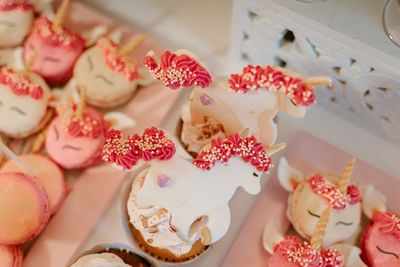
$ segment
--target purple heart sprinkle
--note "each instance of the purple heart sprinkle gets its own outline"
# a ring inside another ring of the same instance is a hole
[[[211,97],[206,94],[202,93],[204,94],[201,94],[200,99],[202,104],[205,105],[210,105],[214,103],[214,101]]]
[[[171,178],[165,175],[160,175],[158,176],[157,177],[157,182],[160,187],[163,188],[169,185],[171,181]]]

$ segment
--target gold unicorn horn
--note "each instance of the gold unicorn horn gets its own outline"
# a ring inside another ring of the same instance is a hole
[[[323,239],[325,235],[327,226],[329,222],[330,214],[331,214],[332,206],[329,205],[323,212],[318,222],[314,233],[312,237],[311,238],[310,243],[312,247],[313,248],[317,250],[321,250],[323,243]]]
[[[82,118],[85,106],[86,106],[86,88],[82,85],[78,85],[78,89],[80,97],[79,102],[77,106],[77,114],[78,118]]]
[[[265,144],[264,148],[268,155],[271,156],[276,153],[285,148],[286,147],[286,143],[281,143],[271,146],[266,146]]]
[[[24,65],[24,69],[23,72],[26,76],[29,73],[37,57],[39,49],[36,47],[35,47],[32,52],[30,57],[27,60]]]
[[[67,9],[69,4],[69,0],[63,0],[61,3],[61,4],[57,11],[55,21],[54,19],[53,28],[56,32],[59,32],[62,28],[67,11]]]
[[[304,79],[304,84],[309,87],[320,86],[326,86],[331,87],[332,85],[332,80],[330,77],[324,76],[314,76],[316,77],[311,77]]]
[[[354,158],[350,160],[345,167],[343,173],[338,182],[339,189],[341,192],[345,192],[350,181],[352,174],[356,161],[356,159]]]
[[[120,48],[118,52],[120,56],[122,56],[127,55],[138,48],[147,38],[145,35],[142,34],[134,36],[127,44]]]

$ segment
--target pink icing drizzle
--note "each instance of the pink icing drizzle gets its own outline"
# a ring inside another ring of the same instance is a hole
[[[264,88],[270,91],[276,91],[281,92],[289,96],[295,104],[305,106],[311,105],[315,100],[314,89],[306,86],[301,78],[284,74],[283,72],[268,65],[264,67],[249,65],[243,69],[241,74],[232,74],[228,82],[232,90],[239,92],[246,93],[251,90],[256,91],[262,88]]]
[[[34,84],[29,77],[17,72],[12,69],[8,67],[2,67],[0,70],[0,84],[7,86],[16,96],[24,96],[26,95],[31,97],[32,99],[37,100],[41,99],[43,96],[43,88],[39,85]]]
[[[320,175],[316,175],[309,178],[308,181],[314,193],[315,193],[327,201],[329,205],[338,210],[346,209],[347,203],[352,204],[356,204],[361,202],[361,195],[358,186],[354,185],[348,185],[347,190],[346,196],[340,191],[338,185],[330,182]]]
[[[181,87],[190,87],[195,85],[204,88],[208,87],[211,82],[211,76],[207,70],[192,58],[186,54],[178,55],[169,51],[165,51],[161,56],[159,65],[153,57],[148,55],[144,57],[144,65],[154,74],[155,78],[164,83],[164,85],[172,89],[177,89]]]
[[[236,156],[240,156],[242,160],[251,164],[259,171],[268,172],[272,165],[271,160],[264,149],[262,144],[258,142],[254,136],[243,138],[236,134],[234,134],[225,139],[220,138],[211,140],[211,148],[201,151],[193,162],[194,165],[205,170],[210,170],[214,166],[217,161],[224,163],[228,162],[231,157]]]
[[[382,234],[387,234],[392,235],[397,238],[400,242],[400,218],[394,214],[390,212],[375,212],[372,218],[373,223],[378,226],[379,230]]]
[[[314,249],[306,242],[295,236],[286,236],[280,243],[276,245],[274,249],[274,253],[277,253],[286,259],[288,262],[293,263],[300,267],[338,267],[342,266],[343,262],[343,258],[339,251],[335,249],[323,249],[319,251]]]
[[[34,34],[38,34],[48,45],[56,47],[57,46],[62,46],[74,50],[82,50],[85,46],[85,40],[78,34],[72,31],[65,27],[64,27],[59,31],[55,31],[53,28],[53,24],[48,18],[44,17],[40,17],[35,21],[34,30],[33,29]]]
[[[172,140],[169,139],[164,131],[155,127],[144,129],[142,136],[135,134],[129,136],[125,139],[122,135],[121,131],[112,129],[107,132],[106,138],[106,142],[103,148],[102,155],[102,159],[107,162],[111,162],[120,166],[125,170],[132,168],[141,159],[145,161],[149,161],[153,159],[168,160],[172,158],[176,151],[175,145]]]
[[[132,81],[140,77],[136,66],[128,57],[118,55],[118,46],[109,38],[104,37],[98,40],[97,45],[102,49],[106,65],[113,71],[122,73],[126,78],[127,80]]]
[[[18,9],[22,11],[29,11],[34,9],[32,4],[25,0],[1,0],[0,3],[0,11],[7,12],[5,11],[10,11]]]

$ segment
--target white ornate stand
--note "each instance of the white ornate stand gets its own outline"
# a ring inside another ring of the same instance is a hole
[[[383,137],[392,140],[395,144],[400,145],[400,49],[390,42],[382,29],[380,16],[384,0],[330,0],[320,3],[304,3],[293,0],[235,0],[232,31],[232,44],[230,54],[231,62],[235,65],[239,66],[246,62],[253,64],[279,64],[305,75],[327,75],[333,78],[333,88],[322,88],[317,90],[317,98],[318,102],[338,112],[342,115],[366,127],[370,131],[374,131]]]

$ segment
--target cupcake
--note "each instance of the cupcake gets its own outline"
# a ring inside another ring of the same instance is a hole
[[[294,169],[287,163],[286,159],[281,158],[278,169],[278,179],[283,187],[291,193],[288,200],[287,215],[289,220],[297,232],[306,239],[310,239],[314,232],[318,221],[322,213],[327,207],[331,207],[332,209],[323,242],[324,246],[329,246],[333,244],[341,242],[353,236],[359,228],[361,217],[361,193],[359,188],[356,184],[350,183],[352,170],[355,164],[355,159],[351,160],[346,166],[342,176],[323,173],[317,173],[308,177],[303,177],[300,172]]]
[[[0,244],[18,245],[35,238],[46,226],[50,216],[50,203],[45,189],[37,179],[31,176],[18,172],[6,172],[0,174]]]
[[[139,72],[138,67],[129,56],[132,51],[144,41],[144,37],[140,35],[133,38],[129,43],[124,46],[120,47],[108,37],[103,37],[97,41],[97,44],[86,51],[80,56],[74,68],[74,76],[78,87],[82,87],[86,89],[86,101],[91,105],[102,108],[108,108],[115,107],[124,103],[132,97],[141,79]]]
[[[232,135],[227,138],[214,140],[193,160],[178,154],[179,149],[164,131],[153,127],[146,129],[142,135],[135,134],[124,138],[119,131],[112,130],[108,132],[102,156],[103,160],[125,171],[135,171],[133,181],[124,203],[128,227],[137,244],[148,254],[163,261],[170,262],[187,262],[201,255],[209,246],[222,238],[228,230],[230,223],[230,210],[228,205],[229,201],[238,187],[242,187],[251,194],[257,194],[260,189],[260,180],[261,174],[268,171],[271,166],[270,153],[252,136],[243,137],[236,134]],[[204,195],[212,195],[212,198],[205,198]]]
[[[74,65],[79,56],[84,50],[86,44],[84,38],[79,34],[63,26],[63,22],[68,5],[68,0],[63,0],[61,5],[57,12],[55,20],[53,21],[46,17],[40,17],[35,21],[33,29],[24,44],[24,59],[27,61],[31,56],[34,51],[37,51],[37,57],[31,69],[40,75],[51,85],[61,84],[67,82],[72,76]]]
[[[0,245],[0,266],[5,267],[22,267],[23,256],[23,252],[21,247],[20,246],[8,245]]]
[[[314,102],[314,90],[312,86],[330,83],[330,80],[324,77],[318,77],[303,79],[296,75],[288,74],[281,69],[268,66],[248,66],[239,74],[233,74],[228,81],[223,78],[212,80],[211,75],[206,66],[191,52],[180,50],[173,53],[168,51],[163,53],[159,59],[155,58],[154,52],[148,53],[144,60],[145,66],[154,74],[155,78],[161,81],[168,87],[172,89],[185,88],[193,88],[188,101],[182,108],[181,117],[183,122],[181,139],[189,152],[198,153],[202,147],[212,139],[223,135],[227,136],[234,133],[239,133],[245,129],[250,129],[260,142],[266,145],[272,146],[276,140],[277,131],[274,119],[279,109],[295,117],[303,117],[307,107]]]
[[[55,214],[61,206],[67,193],[67,189],[63,173],[59,167],[47,157],[37,154],[22,154],[24,155],[19,155],[19,159],[25,163],[35,173],[36,177],[41,184],[45,189],[49,199],[51,215]],[[8,160],[10,161],[6,161],[0,169],[0,172],[25,172],[19,168],[18,163],[12,160]]]
[[[49,109],[50,90],[44,81],[41,77],[31,72],[20,72],[11,68],[5,67],[0,67],[0,132],[10,137],[19,138],[23,138],[33,134],[41,130],[48,122],[51,118],[52,114]]]
[[[108,245],[103,245],[97,246],[93,249],[85,253],[76,260],[70,267],[88,267],[107,266],[130,267],[153,267],[155,266],[151,261],[146,259],[142,256],[132,251],[128,246],[120,244],[112,244]]]
[[[26,0],[17,0],[13,1],[7,0],[1,0],[0,3],[0,48],[12,47],[20,45],[29,32],[34,18],[34,9],[33,5]]]

